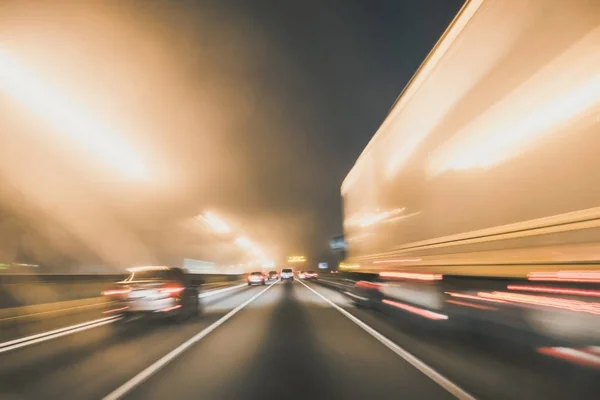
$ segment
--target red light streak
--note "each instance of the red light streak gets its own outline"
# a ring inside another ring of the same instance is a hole
[[[512,302],[526,304],[556,308],[579,312],[585,312],[600,315],[600,303],[593,303],[576,300],[563,299],[559,298],[521,294],[502,292],[494,292],[492,293],[480,292],[477,294],[483,298],[504,300]]]
[[[494,311],[499,309],[495,307],[493,307],[481,305],[465,302],[454,300],[446,300],[446,302],[458,305],[460,305],[468,307],[480,309]]]
[[[596,290],[586,290],[566,288],[539,287],[534,286],[512,285],[507,285],[508,290],[527,291],[545,293],[549,293],[571,295],[575,295],[595,297],[600,297],[600,291]]]
[[[396,278],[416,280],[432,281],[437,280],[441,280],[444,276],[440,274],[416,273],[412,273],[389,271],[379,272],[380,277]]]
[[[118,289],[114,290],[109,290],[102,292],[102,294],[108,296],[112,295],[125,294],[129,293],[132,290],[130,289]]]
[[[382,285],[378,283],[376,283],[365,281],[359,281],[354,285],[358,288],[369,289],[380,290],[380,289]]]
[[[548,347],[544,348],[538,348],[537,351],[542,354],[551,356],[581,365],[596,368],[600,368],[600,357],[589,352],[587,348],[581,349],[577,349],[562,347]]]
[[[447,294],[453,297],[463,298],[468,299],[480,301],[484,301],[498,303],[507,303],[506,301],[495,299],[490,299],[479,297],[475,295],[471,295],[459,293],[449,292],[444,292]]]
[[[432,320],[447,320],[449,316],[445,315],[436,313],[428,310],[422,309],[416,307],[401,303],[385,299],[381,302],[399,308],[403,309],[410,312]]]
[[[583,282],[600,283],[600,271],[557,271],[552,272],[532,272],[528,274],[528,279],[532,281],[548,281],[571,282]]]
[[[171,288],[165,288],[161,290],[161,293],[170,294],[176,294],[181,292],[186,288],[180,287],[173,287]]]

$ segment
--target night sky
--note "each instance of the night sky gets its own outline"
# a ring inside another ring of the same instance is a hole
[[[233,23],[233,30],[247,31],[250,35],[260,38],[259,50],[251,65],[231,66],[231,75],[235,80],[246,81],[254,92],[257,103],[246,127],[225,132],[223,138],[233,150],[239,169],[249,171],[247,191],[255,189],[256,195],[248,196],[249,202],[242,205],[245,211],[277,215],[283,221],[289,221],[290,251],[309,250],[314,254],[326,246],[328,239],[341,232],[341,205],[339,193],[340,184],[360,153],[383,120],[396,98],[462,5],[461,0],[387,1],[344,0],[340,1],[281,1],[219,2],[214,12],[230,21],[243,21],[238,25]],[[241,204],[226,197],[240,192],[226,192],[222,201],[238,208]]]
[[[120,233],[137,236],[140,245],[153,249],[168,246],[164,231],[172,241],[179,234],[176,225],[208,208],[218,213],[278,258],[296,251],[316,256],[326,249],[329,238],[341,233],[340,184],[410,78],[461,7],[462,0],[351,0],[155,1],[141,0],[126,2],[59,2],[31,8],[23,1],[6,2],[0,9],[0,34],[15,53],[77,99],[120,132],[124,132],[153,168],[153,186],[125,185],[92,170],[83,170],[81,159],[68,167],[68,157],[50,158],[51,150],[32,136],[30,142],[18,142],[36,129],[17,121],[4,139],[17,151],[40,154],[35,163],[26,164],[34,185],[55,167],[63,187],[77,187],[79,197],[89,202],[80,208],[105,222],[110,215]],[[87,235],[80,248],[95,251],[97,232],[92,221],[86,226],[72,226],[74,212],[59,214],[41,206],[42,195],[39,188],[19,184],[9,153],[0,153],[0,182],[5,189],[10,187],[14,194],[0,193],[0,231],[14,247],[0,253],[6,259],[40,260],[48,255],[33,257],[31,248],[56,247],[52,227],[65,229],[64,237]],[[68,204],[76,196],[65,189],[52,191],[52,205]],[[179,249],[167,252],[167,262],[191,254]],[[62,243],[60,251],[70,253],[79,245]],[[4,118],[16,118],[10,106],[3,105]],[[57,148],[55,154],[78,154],[72,151]],[[44,247],[31,237],[47,239]],[[16,214],[19,222],[6,221]],[[92,159],[81,153],[86,164]]]

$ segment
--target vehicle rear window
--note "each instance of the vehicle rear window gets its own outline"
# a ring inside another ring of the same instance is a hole
[[[275,271],[270,271],[269,274],[277,274],[277,272]]]
[[[290,273],[293,271],[290,269],[283,269],[282,272],[286,273]]]
[[[262,275],[262,273],[260,272],[252,272],[251,275]]]

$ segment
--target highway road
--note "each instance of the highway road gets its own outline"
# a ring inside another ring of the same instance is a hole
[[[279,282],[270,286],[240,287],[203,298],[204,313],[201,317],[178,324],[153,321],[113,322],[5,351],[0,343],[0,399],[172,399],[260,399],[283,398],[316,399],[439,399],[464,398],[490,399],[517,398],[530,399],[597,398],[599,378],[595,371],[572,365],[502,343],[476,341],[450,334],[440,325],[422,326],[355,307],[346,297],[317,283],[296,281],[292,283]],[[90,319],[103,317],[89,314]]]

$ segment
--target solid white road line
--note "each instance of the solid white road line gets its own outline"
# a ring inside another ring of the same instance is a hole
[[[345,294],[350,296],[356,299],[362,300],[367,302],[368,298],[354,294],[350,292],[346,291],[344,291]]]
[[[0,353],[7,352],[19,348],[50,340],[75,333],[87,330],[112,323],[120,319],[119,315],[104,318],[55,330],[6,342],[0,344]]]
[[[243,283],[235,286],[218,289],[201,293],[197,296],[200,298],[204,298],[212,296],[221,293],[229,291],[243,287],[247,286],[247,283]]]
[[[404,349],[347,311],[340,307],[312,288],[300,280],[299,282],[338,311],[360,327],[395,353],[449,392],[457,398],[463,400],[475,400],[474,397],[452,382]]]
[[[6,352],[19,348],[53,339],[75,333],[83,331],[115,322],[122,317],[115,315],[78,324],[50,331],[0,343],[0,354]],[[209,297],[214,295],[243,287],[247,285],[246,283],[238,285],[199,294],[199,298]],[[90,306],[98,306],[94,304]],[[82,307],[74,307],[73,309]]]
[[[209,334],[228,320],[241,310],[268,290],[278,282],[275,282],[258,293],[232,310],[224,316],[170,352],[160,359],[155,362],[128,381],[103,398],[103,400],[116,400],[121,398],[176,358],[186,350]]]

